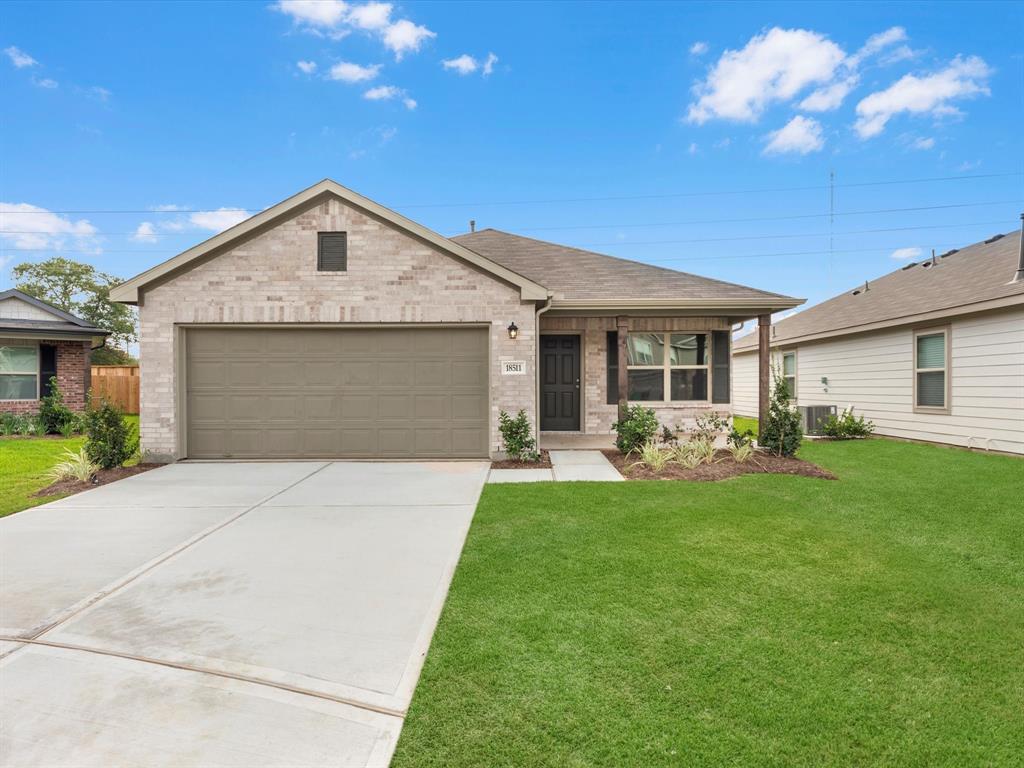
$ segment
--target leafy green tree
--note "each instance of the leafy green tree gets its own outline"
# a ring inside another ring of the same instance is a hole
[[[768,412],[759,441],[760,446],[779,456],[793,456],[799,449],[803,436],[799,412],[790,406],[791,395],[788,384],[778,371],[773,371],[774,387],[771,396]]]
[[[12,271],[16,282],[16,287],[24,292],[80,317],[95,326],[110,331],[109,342],[116,346],[124,347],[137,340],[136,315],[132,307],[111,301],[109,295],[111,289],[121,282],[117,277],[97,271],[93,266],[57,256],[37,263],[23,263],[15,266]]]

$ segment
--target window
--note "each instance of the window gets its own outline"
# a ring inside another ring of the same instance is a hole
[[[627,337],[627,354],[628,400],[633,401],[659,402],[674,401],[706,401],[708,397],[709,361],[708,334],[678,333],[629,333]]]
[[[0,346],[0,400],[34,400],[38,398],[38,349],[34,347],[18,347]]]
[[[797,397],[797,383],[796,372],[797,370],[796,351],[783,352],[782,376],[788,387],[790,399],[795,401]]]
[[[948,330],[929,330],[915,333],[915,408],[927,411],[948,411],[949,388],[948,372]]]
[[[317,267],[318,271],[347,271],[347,232],[319,232],[318,237],[318,248]]]

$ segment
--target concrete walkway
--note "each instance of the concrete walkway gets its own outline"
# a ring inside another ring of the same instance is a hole
[[[488,483],[511,483],[557,481],[622,481],[624,478],[599,450],[550,450],[552,468],[534,469],[492,469],[488,477]]]
[[[7,766],[384,766],[388,765],[488,469],[485,462],[415,463],[300,463],[182,464],[165,467],[0,520],[0,764]]]

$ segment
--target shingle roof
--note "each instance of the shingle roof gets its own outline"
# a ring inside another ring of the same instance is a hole
[[[849,334],[879,324],[898,324],[902,321],[913,322],[915,317],[926,313],[945,312],[956,314],[971,310],[972,306],[994,300],[1019,298],[1024,305],[1024,282],[1011,282],[1016,272],[1021,245],[1021,233],[1017,231],[1001,237],[993,242],[980,242],[942,256],[931,266],[931,259],[906,265],[880,278],[869,281],[867,292],[863,285],[852,288],[833,298],[798,313],[775,324],[771,341],[772,346],[813,336]],[[734,352],[757,348],[757,340],[754,332],[734,342]]]
[[[503,266],[545,286],[554,293],[554,302],[570,302],[632,300],[710,300],[762,302],[766,306],[794,306],[802,302],[798,299],[665,268],[516,235],[493,229],[485,229],[476,232],[455,236],[450,239]]]

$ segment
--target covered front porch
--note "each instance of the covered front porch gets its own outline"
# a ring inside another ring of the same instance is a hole
[[[613,425],[627,406],[641,405],[652,409],[661,425],[682,435],[694,430],[698,416],[709,413],[732,417],[731,347],[733,330],[739,323],[757,316],[763,340],[759,363],[761,384],[760,400],[762,421],[767,408],[769,381],[768,334],[771,314],[740,314],[723,307],[721,312],[695,314],[684,310],[622,314],[611,311],[576,312],[557,310],[541,314],[538,325],[537,397],[539,446],[543,449],[601,449],[614,447]]]

